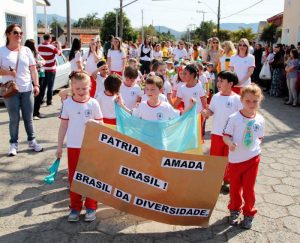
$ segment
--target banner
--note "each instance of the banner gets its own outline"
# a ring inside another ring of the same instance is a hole
[[[188,154],[158,150],[137,140],[106,127],[93,122],[88,122],[86,128],[78,165],[73,180],[71,190],[82,195],[87,196],[112,207],[150,220],[176,225],[196,225],[207,226],[218,197],[227,160],[223,157]]]

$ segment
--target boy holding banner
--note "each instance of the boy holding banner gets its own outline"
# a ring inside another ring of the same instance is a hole
[[[228,146],[224,143],[223,138],[223,130],[226,124],[228,117],[232,114],[242,109],[242,105],[240,100],[240,96],[232,91],[232,87],[238,83],[237,75],[233,72],[229,71],[221,71],[218,75],[217,87],[219,92],[212,97],[210,104],[208,109],[202,112],[205,118],[210,118],[208,117],[213,116],[213,121],[211,134],[211,138],[210,155],[217,156],[228,156]],[[227,166],[224,174],[222,190],[228,192],[229,190],[228,186],[229,180],[229,175],[228,166]]]
[[[71,88],[73,96],[70,96],[64,100],[60,115],[61,122],[58,134],[58,145],[56,153],[57,158],[61,158],[64,139],[67,133],[68,168],[68,177],[71,189],[71,185],[78,161],[85,128],[85,123],[90,120],[97,120],[102,122],[102,113],[98,103],[95,99],[91,98],[89,93],[91,85],[90,78],[85,72],[82,71],[78,72],[72,72],[69,77],[71,80]],[[75,222],[79,221],[80,212],[82,208],[82,196],[74,192],[70,191],[70,205],[71,211],[68,217],[68,222]],[[86,197],[85,201],[86,213],[84,220],[87,221],[92,221],[96,219],[97,201]]]

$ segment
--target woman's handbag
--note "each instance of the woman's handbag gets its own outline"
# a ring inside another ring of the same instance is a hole
[[[262,80],[270,80],[271,78],[271,73],[270,66],[268,62],[265,62],[263,65],[259,75],[259,78]]]
[[[10,80],[3,84],[0,84],[0,93],[4,98],[8,98],[14,95],[19,92],[19,88],[18,87],[15,80]],[[16,69],[16,73],[17,71],[19,60],[20,51],[19,51],[17,59]]]

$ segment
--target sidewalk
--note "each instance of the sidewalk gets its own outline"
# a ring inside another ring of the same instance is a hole
[[[97,220],[91,223],[80,222],[73,224],[67,223],[68,207],[68,200],[66,150],[64,153],[56,182],[52,185],[45,185],[42,180],[47,173],[46,168],[54,161],[59,121],[58,116],[61,104],[57,95],[54,98],[54,105],[49,107],[42,107],[41,112],[48,117],[34,122],[37,134],[37,139],[44,147],[45,151],[37,154],[27,150],[26,138],[23,123],[20,124],[19,154],[15,157],[7,157],[8,141],[8,116],[4,105],[0,105],[0,218],[0,242],[143,242],[276,242],[300,242],[300,107],[295,108],[283,105],[283,100],[276,98],[267,97],[262,106],[262,113],[266,120],[266,134],[263,144],[262,161],[260,165],[256,188],[258,214],[255,219],[252,229],[247,231],[239,228],[229,226],[227,220],[227,211],[228,195],[220,195],[208,228],[176,226],[162,224],[129,215],[101,204],[97,212]],[[204,151],[208,150],[210,142],[206,139]],[[210,130],[211,119],[207,124],[207,134]]]

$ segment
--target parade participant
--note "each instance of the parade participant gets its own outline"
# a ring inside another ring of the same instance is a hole
[[[68,97],[63,103],[62,109],[60,115],[61,122],[58,134],[58,144],[56,153],[57,159],[62,157],[64,138],[67,133],[68,172],[68,177],[70,188],[79,158],[86,123],[90,120],[96,120],[102,122],[102,114],[98,102],[89,96],[90,84],[90,76],[84,72],[72,72],[70,75],[71,83],[71,87],[73,95],[72,97]],[[70,207],[71,211],[68,217],[68,222],[75,222],[79,221],[80,212],[82,208],[82,196],[70,190]],[[92,221],[96,219],[97,201],[87,197],[86,196],[85,201],[86,212],[84,220],[87,221]]]
[[[213,63],[207,63],[206,66],[206,71],[205,73],[207,78],[209,82],[209,87],[213,94],[215,94],[217,91],[216,79],[215,74],[213,70],[214,70],[214,66]]]
[[[148,74],[150,71],[150,65],[153,58],[153,52],[151,42],[151,40],[148,35],[144,38],[144,42],[139,47],[139,58],[141,66],[140,70],[143,75],[146,74]]]
[[[228,147],[223,141],[223,130],[230,115],[242,109],[242,105],[240,100],[240,96],[232,91],[232,87],[238,83],[238,79],[236,74],[230,71],[221,71],[218,75],[217,87],[219,92],[212,97],[210,104],[208,109],[203,112],[203,114],[206,119],[213,115],[213,121],[211,133],[211,138],[210,155],[217,156],[228,156]],[[229,174],[227,165],[225,172],[223,182],[222,190],[228,192]]]
[[[230,63],[230,67],[231,71],[233,71],[237,74],[239,81],[239,82],[237,86],[233,87],[233,91],[239,94],[241,88],[250,84],[251,84],[251,76],[253,73],[255,66],[255,60],[253,55],[249,53],[249,43],[247,39],[245,38],[241,38],[238,44],[237,53],[237,54],[231,57]]]
[[[125,68],[124,74],[125,78],[120,88],[120,93],[125,104],[129,109],[133,109],[141,100],[142,92],[141,88],[137,85],[136,80],[138,76],[138,70],[129,66]]]
[[[30,49],[21,45],[23,33],[21,28],[22,27],[16,24],[11,24],[5,29],[6,45],[0,48],[0,75],[2,79],[2,84],[4,85],[9,81],[14,80],[18,89],[18,91],[10,97],[4,98],[4,102],[8,112],[9,118],[10,148],[9,146],[8,156],[16,156],[18,149],[19,121],[20,123],[20,110],[21,110],[27,136],[28,145],[30,149],[36,152],[40,152],[43,151],[42,146],[38,144],[35,138],[35,134],[33,124],[33,120],[34,94],[36,97],[39,93],[39,82],[35,59]]]
[[[74,71],[82,71],[83,69],[83,64],[81,54],[81,42],[78,38],[74,38],[72,44],[71,51],[70,49],[69,59],[71,66],[71,72]]]
[[[91,81],[91,85],[90,96],[93,97],[95,96],[96,92],[96,81],[97,75],[93,75],[93,74],[97,68],[97,63],[101,60],[102,56],[102,52],[98,49],[99,45],[95,39],[91,39],[90,43],[89,44],[89,51],[84,54],[82,58],[85,63],[85,71],[90,75]]]
[[[117,37],[114,37],[112,45],[112,48],[108,50],[107,59],[108,68],[109,68],[111,74],[115,73],[121,76],[122,76],[125,68],[126,62],[126,55],[123,49],[121,48],[122,44],[121,39]]]
[[[153,64],[152,71],[161,75],[162,75],[164,84],[163,87],[163,93],[167,98],[170,104],[172,104],[172,87],[167,77],[167,67],[166,63],[162,62],[157,62]]]
[[[92,74],[95,75],[96,73],[96,89],[95,94],[97,95],[99,92],[104,90],[104,82],[108,75],[109,71],[108,66],[106,62],[107,61],[102,60],[97,63],[97,68],[95,72]]]
[[[258,109],[263,97],[261,89],[255,84],[251,84],[244,87],[241,91],[241,100],[243,107],[243,109],[231,115],[228,120],[224,129],[223,135],[223,139],[229,148],[229,154],[228,158],[229,162],[230,200],[228,206],[230,212],[229,221],[231,225],[237,225],[239,221],[239,217],[241,210],[244,216],[241,226],[246,229],[251,229],[253,218],[258,211],[254,208],[255,200],[255,193],[254,188],[259,166],[261,149],[260,145],[264,135],[264,118],[259,114],[257,114]]]
[[[209,82],[207,76],[206,74],[205,76],[204,69],[204,65],[203,67],[202,63],[197,63],[198,73],[199,77],[198,78],[199,82],[201,83],[204,90],[206,94],[207,99],[208,98],[210,97]]]
[[[207,48],[203,53],[203,57],[202,58],[204,62],[208,62],[213,64],[213,70],[216,74],[217,70],[217,67],[219,60],[223,53],[223,51],[221,47],[219,39],[216,37],[212,37],[214,38],[209,39],[208,43]]]
[[[179,61],[183,59],[186,59],[187,57],[187,52],[185,48],[184,49],[185,45],[183,40],[181,40],[178,42],[178,46],[174,49],[172,53],[173,57],[174,62],[175,61]]]
[[[149,100],[141,102],[137,108],[132,110],[125,106],[123,101],[121,97],[118,97],[117,100],[118,104],[126,111],[131,114],[145,120],[154,121],[170,120],[180,116],[180,111],[175,109],[167,102],[161,101],[159,98],[160,93],[162,92],[163,86],[163,80],[159,76],[151,75],[146,80],[145,92]],[[190,100],[190,104],[186,106],[187,108],[182,114],[186,112],[192,108],[194,101]]]
[[[161,61],[162,61],[163,54],[161,50],[161,46],[160,44],[156,44],[153,51],[153,58],[158,60]]]
[[[178,71],[179,72],[175,75],[173,80],[175,80],[171,83],[173,83],[172,90],[172,98],[176,98],[178,88],[184,84],[183,78],[183,74],[184,68],[187,66],[183,63],[179,66]]]
[[[114,74],[110,75],[105,79],[104,84],[104,90],[100,90],[100,91],[101,92],[97,93],[96,98],[100,106],[103,116],[103,121],[105,124],[116,125],[116,117],[115,110],[114,106],[115,100],[120,91],[120,87],[122,83],[121,79],[118,75]]]
[[[295,108],[297,105],[297,93],[296,86],[298,74],[299,62],[299,55],[297,49],[292,49],[290,52],[290,57],[287,63],[287,65],[285,69],[286,73],[287,81],[287,85],[289,93],[289,98],[287,102],[285,104],[294,106]]]
[[[219,61],[217,67],[217,72],[224,71],[224,70],[229,71],[230,71],[230,62],[231,58],[236,52],[234,45],[231,41],[224,41],[223,44],[223,48],[224,52],[222,56],[219,59]]]
[[[56,72],[56,60],[55,56],[56,54],[61,55],[61,47],[60,42],[52,43],[51,45],[51,37],[48,33],[43,36],[44,42],[39,45],[38,47],[38,51],[41,56],[45,59],[46,63],[44,67],[45,71],[45,82],[41,85],[40,90],[41,102],[43,101],[45,94],[46,88],[47,90],[47,102],[46,100],[47,105],[52,105],[53,88]]]
[[[128,66],[132,67],[133,68],[138,70],[138,76],[136,80],[136,83],[139,85],[143,86],[144,84],[144,78],[142,74],[139,69],[139,65],[140,65],[136,59],[134,58],[130,58],[128,61]]]

